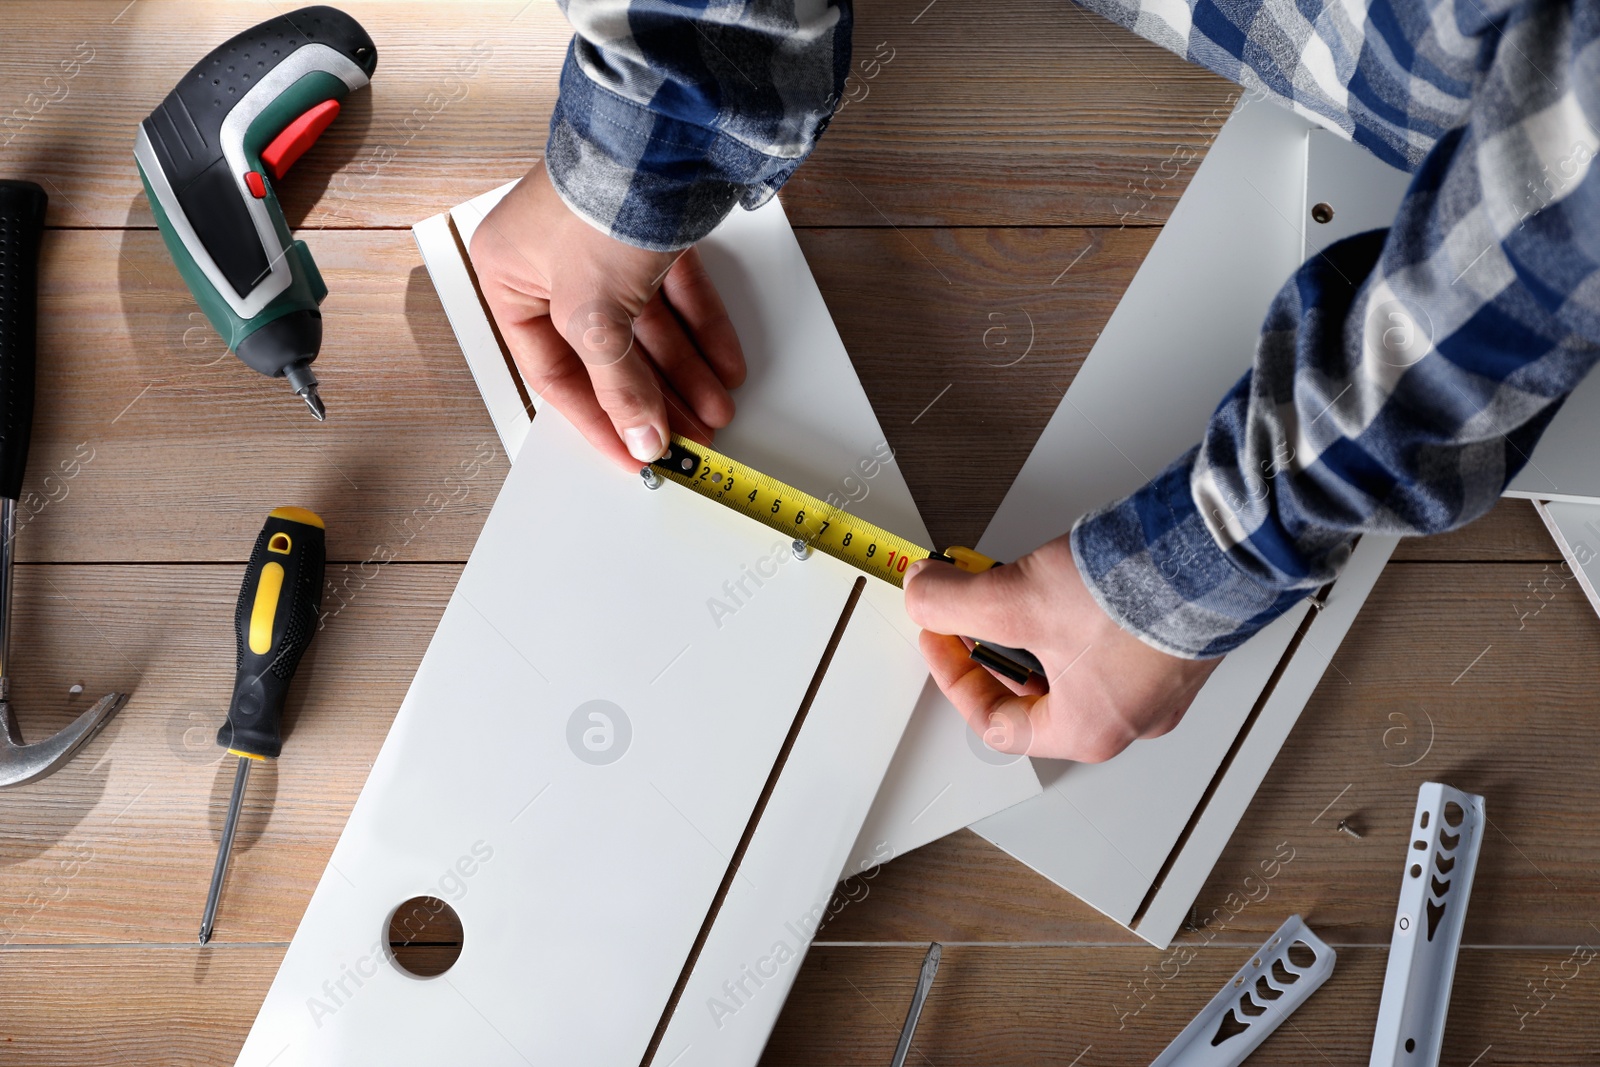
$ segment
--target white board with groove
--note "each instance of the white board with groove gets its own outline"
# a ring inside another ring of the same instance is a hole
[[[858,839],[839,875],[845,878],[963,828],[981,818],[1040,793],[1039,781],[1027,761],[987,749],[930,680],[917,704]],[[795,364],[783,388],[819,403],[845,403],[849,423],[877,426],[816,284],[778,202],[753,214],[736,211],[724,227],[748,228],[758,218],[763,229],[740,246],[751,267],[737,274],[720,269],[717,238],[700,246],[748,351],[752,337],[791,335]],[[515,456],[530,420],[517,395],[517,383],[494,336],[457,247],[468,246],[479,222],[511,187],[509,183],[416,225],[417,238],[451,322],[508,454]],[[773,448],[759,410],[747,411],[749,382],[734,395],[742,413],[716,437],[719,449],[817,496],[861,497],[849,510],[879,525],[928,545],[927,533],[899,470],[872,462],[888,444],[879,433],[860,447],[855,458],[841,457],[824,480],[809,481],[810,473],[783,453],[788,446],[808,455],[811,446],[792,439]],[[771,284],[724,286],[723,277],[773,280]],[[757,251],[771,263],[749,260]],[[778,331],[761,323],[782,323]]]

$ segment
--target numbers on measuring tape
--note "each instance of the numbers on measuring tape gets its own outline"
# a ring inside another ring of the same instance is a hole
[[[927,551],[869,523],[856,519],[832,500],[825,503],[743,467],[716,453],[680,444],[682,463],[663,464],[664,472],[708,498],[724,502],[769,527],[814,546],[862,570],[899,585],[912,560],[927,555]],[[733,495],[737,485],[739,497]]]

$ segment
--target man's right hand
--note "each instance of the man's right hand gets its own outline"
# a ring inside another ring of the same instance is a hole
[[[624,244],[572,212],[556,192],[540,163],[477,226],[469,251],[479,284],[512,355],[530,389],[554,405],[601,453],[632,471],[663,454],[670,431],[709,443],[711,431],[726,425],[735,413],[730,391],[745,379],[743,352],[725,308],[693,248],[679,252],[653,252]]]

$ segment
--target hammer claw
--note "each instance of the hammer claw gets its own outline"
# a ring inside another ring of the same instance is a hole
[[[46,777],[68,762],[83,745],[93,738],[126,701],[126,694],[112,693],[103,697],[70,724],[51,737],[31,744],[23,744],[8,701],[0,701],[0,755],[0,788],[20,785]]]

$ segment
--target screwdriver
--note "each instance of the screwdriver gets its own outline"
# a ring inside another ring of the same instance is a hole
[[[276,185],[337,117],[347,94],[368,85],[377,63],[376,47],[364,28],[348,14],[324,5],[280,14],[225,41],[194,65],[136,130],[134,155],[154,219],[184,282],[215,329],[241,361],[260,374],[285,379],[319,422],[326,417],[312,365],[320,350],[324,325],[319,308],[328,291],[306,243],[294,238],[277,196]]]
[[[200,945],[209,942],[251,766],[257,760],[276,759],[282,749],[281,722],[285,699],[299,662],[317,630],[325,567],[325,527],[322,519],[310,510],[282,506],[271,511],[252,549],[236,607],[237,671],[227,719],[218,732],[217,743],[239,759],[199,934]]]

